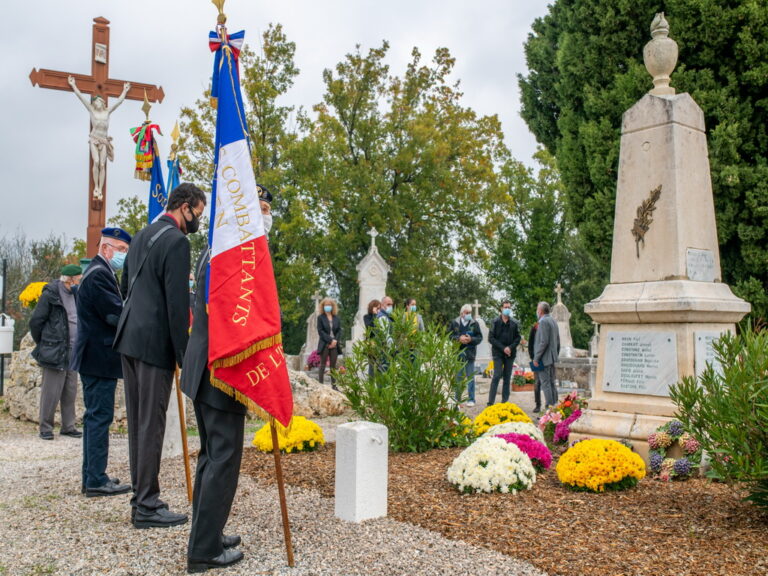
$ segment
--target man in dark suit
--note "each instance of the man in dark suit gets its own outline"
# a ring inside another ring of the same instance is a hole
[[[556,376],[556,364],[559,354],[560,345],[558,324],[550,315],[550,305],[546,302],[540,302],[537,307],[537,315],[539,319],[534,348],[535,352],[533,359],[534,367],[544,366],[539,373],[539,378],[547,406],[557,405],[558,397],[555,380]]]
[[[106,475],[109,449],[109,429],[114,417],[115,390],[118,378],[122,378],[121,357],[112,347],[119,318],[122,311],[122,297],[115,272],[122,269],[131,239],[127,232],[119,228],[104,228],[96,255],[83,276],[77,296],[78,334],[71,368],[79,372],[83,387],[85,410],[83,418],[84,427],[82,481],[82,490],[88,497],[116,495],[130,491],[130,486]]]
[[[157,220],[137,233],[132,242],[123,273],[122,285],[126,300],[118,325],[114,346],[122,355],[128,425],[130,466],[134,494],[131,500],[133,524],[136,528],[163,527],[187,523],[187,515],[170,512],[160,499],[159,472],[167,409],[170,398],[174,369],[182,364],[188,338],[189,318],[189,299],[190,247],[186,235],[197,232],[206,201],[204,193],[193,184],[183,183],[170,193],[166,213]]]
[[[195,572],[230,565],[243,560],[242,552],[231,549],[242,541],[239,536],[228,536],[223,534],[237,487],[243,447],[246,408],[225,393],[211,385],[208,367],[208,318],[204,288],[206,283],[209,254],[207,248],[196,265],[196,282],[201,288],[195,304],[193,326],[185,357],[181,380],[182,391],[193,401],[199,432],[201,445],[198,457],[194,487],[192,525],[188,546],[188,571]]]
[[[495,403],[498,385],[499,381],[503,378],[502,389],[502,403],[508,402],[510,393],[510,384],[517,347],[520,343],[521,337],[517,321],[512,317],[511,303],[509,300],[503,300],[500,310],[500,315],[493,320],[489,333],[489,342],[491,346],[494,369],[493,377],[490,385],[488,402],[489,406]]]

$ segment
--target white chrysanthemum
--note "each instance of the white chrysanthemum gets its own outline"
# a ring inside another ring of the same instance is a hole
[[[493,426],[481,436],[483,437],[487,437],[510,433],[523,434],[528,436],[544,444],[545,443],[544,434],[538,427],[531,423],[521,422],[506,422]]]
[[[446,478],[462,492],[499,492],[516,494],[519,490],[530,489],[536,481],[536,473],[529,457],[515,445],[500,438],[492,437],[482,437],[467,448],[455,459],[448,469]]]

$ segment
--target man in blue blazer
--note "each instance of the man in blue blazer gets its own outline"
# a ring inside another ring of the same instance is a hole
[[[96,255],[83,276],[77,296],[78,334],[71,368],[79,372],[83,386],[85,410],[83,419],[84,427],[82,481],[82,490],[87,497],[108,496],[127,493],[132,487],[106,475],[109,446],[109,429],[114,417],[114,404],[117,379],[122,377],[120,354],[112,348],[118,322],[122,309],[122,298],[115,272],[121,269],[132,237],[121,228],[104,228]]]

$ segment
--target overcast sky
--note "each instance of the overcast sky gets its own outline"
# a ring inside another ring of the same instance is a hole
[[[215,24],[216,10],[210,0],[76,0],[33,0],[8,2],[4,10],[6,31],[0,39],[3,85],[0,104],[4,119],[0,147],[4,175],[0,208],[0,237],[22,229],[31,239],[64,232],[68,240],[85,237],[87,222],[88,150],[88,114],[74,94],[32,86],[28,76],[35,67],[90,75],[92,19],[100,15],[110,20],[110,78],[162,85],[166,96],[162,104],[154,104],[150,118],[161,126],[164,136],[158,139],[164,160],[170,145],[170,132],[182,106],[192,105],[207,86],[213,62],[206,37]],[[323,98],[322,70],[334,66],[359,43],[364,53],[387,39],[391,46],[387,60],[392,74],[402,75],[414,45],[428,62],[437,47],[447,47],[456,59],[454,79],[460,79],[466,103],[482,115],[499,114],[507,144],[515,158],[529,164],[537,144],[519,115],[520,105],[516,74],[526,72],[523,46],[534,20],[547,12],[549,3],[543,0],[390,0],[382,3],[369,0],[283,0],[276,2],[253,0],[227,0],[225,7],[230,32],[246,29],[246,41],[254,46],[269,23],[281,23],[289,40],[296,43],[295,60],[300,73],[285,102],[309,108]],[[141,102],[128,100],[111,116],[109,132],[115,144],[115,161],[108,166],[107,220],[114,215],[118,198],[147,194],[148,183],[133,179],[133,144],[128,130],[142,122]]]

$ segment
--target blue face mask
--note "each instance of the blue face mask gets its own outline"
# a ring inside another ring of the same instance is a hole
[[[464,316],[464,320],[468,322],[472,320],[472,316],[470,313],[466,313]]]
[[[502,310],[502,314],[505,316],[510,317],[512,313],[511,309],[510,308],[506,308]]]
[[[124,264],[127,253],[123,252],[114,251],[114,255],[109,261],[110,265],[114,271],[118,271],[123,269]]]
[[[410,307],[410,311],[412,312],[416,312],[417,308],[417,306],[415,305],[411,305]]]
[[[194,287],[194,280],[189,280],[189,287],[191,291]]]
[[[393,310],[392,306],[389,306],[384,309],[384,310],[386,314],[391,314]]]
[[[323,307],[325,313],[331,313],[332,311],[332,306],[328,305],[325,305],[324,308]]]

